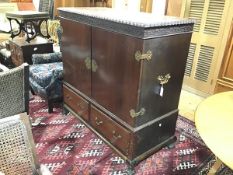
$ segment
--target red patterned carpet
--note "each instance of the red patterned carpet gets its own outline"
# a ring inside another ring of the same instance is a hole
[[[30,113],[33,123],[33,133],[36,144],[36,148],[40,163],[46,165],[54,175],[127,175],[128,167],[126,163],[111,150],[108,146],[86,127],[71,115],[63,116],[60,108],[56,108],[54,113],[50,114],[47,113],[47,106],[43,100],[36,96],[34,96],[30,102]],[[192,122],[182,117],[178,117],[176,132],[177,140],[174,148],[164,148],[142,162],[137,166],[135,168],[136,175],[195,175],[199,174],[202,175],[206,173],[214,162],[214,156],[206,147],[201,140]]]

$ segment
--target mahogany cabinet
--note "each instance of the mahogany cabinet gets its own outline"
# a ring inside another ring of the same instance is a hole
[[[193,26],[193,21],[182,19],[166,17],[158,18],[151,15],[142,13],[137,16],[132,16],[128,14],[120,14],[111,9],[105,8],[60,8],[59,11],[63,32],[61,50],[63,54],[64,72],[64,107],[74,114],[118,153],[132,164],[136,164],[143,159],[162,147],[169,144],[173,141],[178,113],[178,105],[192,30]]]

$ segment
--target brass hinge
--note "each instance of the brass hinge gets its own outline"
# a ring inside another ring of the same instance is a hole
[[[144,115],[146,111],[145,108],[141,108],[139,112],[137,112],[133,109],[130,110],[129,113],[130,111],[130,116],[133,118]]]
[[[152,51],[148,50],[146,53],[142,54],[141,51],[137,51],[135,54],[135,58],[137,61],[144,60],[148,60],[148,61],[152,59]]]

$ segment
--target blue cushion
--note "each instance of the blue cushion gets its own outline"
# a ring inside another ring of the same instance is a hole
[[[62,60],[62,56],[61,52],[53,52],[55,53],[51,53],[37,54],[33,54],[32,56],[32,60],[33,64],[42,64],[56,62],[61,62]]]
[[[56,72],[62,72],[63,70],[63,63],[61,62],[56,62],[54,63],[43,64],[31,65],[29,68],[29,76],[32,82],[33,81],[37,83],[37,84],[43,88],[46,88],[51,82],[53,78],[54,80],[54,74],[56,74]]]

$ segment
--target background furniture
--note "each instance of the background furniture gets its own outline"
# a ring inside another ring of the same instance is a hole
[[[48,13],[44,12],[26,11],[22,11],[18,12],[8,12],[7,11],[6,16],[10,23],[11,29],[11,37],[12,39],[17,36],[21,34],[21,32],[24,32],[26,36],[26,41],[29,42],[36,37],[39,36],[47,38],[49,38],[49,36],[47,28],[47,22],[49,17]],[[12,26],[12,21],[14,21],[18,24],[18,28],[16,31]],[[42,30],[42,23],[45,23],[45,31]]]
[[[28,64],[32,64],[32,55],[38,53],[52,53],[53,51],[53,43],[43,38],[39,37],[34,38],[29,44],[26,40],[25,42],[25,38],[21,37],[17,37],[12,40],[9,41],[10,45],[11,54],[12,62],[17,66],[21,65],[22,63],[27,62]]]
[[[29,120],[29,116],[25,114],[21,114],[13,116],[9,116],[3,119],[0,119],[0,172],[10,175],[11,174],[38,174],[36,170],[40,168],[36,157],[35,147],[32,134]]]
[[[8,70],[9,71],[0,72],[0,118],[13,115],[27,111],[28,113],[29,109],[29,91],[28,70],[28,66],[26,63],[18,67]]]
[[[34,93],[44,98],[48,101],[48,111],[49,113],[53,112],[53,103],[57,101],[61,101],[63,96],[62,88],[63,70],[62,56],[60,52],[55,52],[57,53],[39,54],[33,54],[32,57],[33,65],[30,66],[29,71],[29,79],[30,85]]]
[[[231,27],[228,38],[227,45],[225,49],[225,52],[222,64],[220,70],[215,89],[215,93],[227,91],[232,91],[233,89],[233,18],[232,21]]]
[[[47,12],[49,15],[51,20],[52,18],[53,20],[54,14],[54,0],[39,0],[39,12]]]
[[[60,8],[59,12],[63,29],[62,43],[61,48],[63,54],[64,74],[64,106],[75,114],[88,126],[93,130],[115,150],[132,164],[136,163],[160,148],[174,141],[174,134],[178,112],[178,104],[192,29],[193,23],[192,21],[166,17],[159,18],[149,14],[131,14],[114,12],[112,9],[84,8],[75,9],[71,8]]]
[[[233,91],[225,92],[216,94],[209,97],[204,100],[197,108],[195,115],[195,124],[198,131],[201,137],[206,144],[210,149],[224,164],[233,169],[233,131]]]

